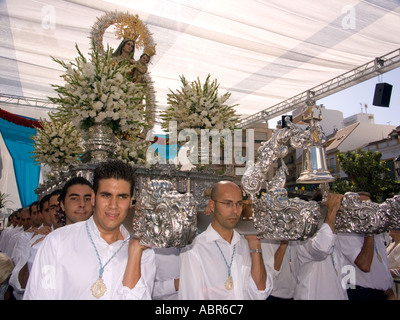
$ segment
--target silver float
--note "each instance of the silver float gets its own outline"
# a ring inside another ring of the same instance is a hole
[[[142,190],[137,200],[135,207],[135,212],[132,223],[132,229],[135,236],[141,239],[141,243],[146,246],[163,248],[174,247],[179,248],[191,243],[196,235],[197,227],[197,203],[192,194],[188,193],[182,194],[175,190],[173,185],[170,181],[164,180],[150,180]]]
[[[297,198],[289,199],[285,187],[287,169],[283,161],[281,166],[272,182],[266,182],[266,175],[272,163],[287,156],[290,145],[296,149],[303,149],[303,169],[297,182],[302,184],[311,183],[319,183],[325,200],[329,191],[328,182],[335,181],[327,169],[324,145],[326,141],[322,128],[319,123],[322,117],[315,117],[311,107],[307,107],[303,120],[309,124],[306,129],[291,123],[289,117],[285,118],[288,126],[275,131],[271,139],[262,144],[258,151],[258,157],[256,163],[249,163],[241,181],[243,189],[249,196],[251,204],[250,210],[246,210],[238,226],[239,231],[243,233],[256,233],[260,237],[271,239],[302,240],[312,237],[317,230],[323,216],[322,212],[327,208],[314,201],[305,201]],[[360,200],[358,194],[351,193],[344,196],[336,222],[336,232],[349,232],[363,234],[374,234],[383,232],[393,228],[400,228],[400,202],[399,195],[380,204]],[[259,195],[264,183],[266,184],[266,191],[263,195]]]

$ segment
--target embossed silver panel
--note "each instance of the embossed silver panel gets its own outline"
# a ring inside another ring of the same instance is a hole
[[[356,193],[347,192],[344,196],[336,221],[336,232],[343,233],[372,234],[378,234],[386,231],[390,229],[396,229],[400,228],[400,197],[396,196],[380,204],[369,201],[361,201],[359,195]]]
[[[132,228],[134,235],[141,239],[141,243],[148,246],[153,247],[165,248],[170,247],[183,247],[192,242],[196,234],[197,228],[197,203],[192,194],[188,193],[181,194],[175,190],[173,185],[170,181],[162,180],[150,180],[143,189],[135,205],[135,212],[132,223]]]

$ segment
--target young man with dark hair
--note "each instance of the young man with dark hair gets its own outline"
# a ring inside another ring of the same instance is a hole
[[[65,226],[54,231],[47,236],[36,257],[29,278],[24,299],[150,299],[154,282],[155,270],[155,264],[154,251],[140,244],[138,239],[131,239],[128,231],[122,224],[132,206],[134,170],[130,165],[118,160],[114,160],[99,164],[94,173],[94,188],[91,199],[94,210],[93,216],[88,220]]]
[[[91,216],[93,212],[93,208],[91,200],[92,189],[92,185],[89,181],[82,177],[74,177],[66,182],[59,196],[59,203],[65,217],[65,224],[68,225],[81,221],[85,221]]]

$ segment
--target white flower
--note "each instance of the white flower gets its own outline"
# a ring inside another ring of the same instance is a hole
[[[34,141],[34,157],[37,162],[46,164],[52,167],[67,166],[73,163],[79,162],[79,158],[83,151],[80,146],[81,138],[78,132],[72,123],[55,121],[55,119],[50,122],[42,120],[41,122],[42,130],[38,129],[36,135],[32,138]]]
[[[122,140],[126,139],[126,132],[134,128],[137,133],[129,135],[130,143],[139,149],[138,132],[144,132],[151,126],[147,119],[152,118],[153,108],[149,108],[142,102],[149,93],[145,86],[138,86],[127,78],[132,66],[115,63],[112,57],[112,49],[107,50],[106,56],[97,55],[95,48],[90,54],[90,59],[86,59],[78,49],[79,56],[73,61],[69,63],[58,62],[65,68],[65,73],[62,77],[65,81],[65,86],[55,86],[58,98],[49,98],[58,106],[58,111],[53,114],[54,118],[59,121],[66,122],[75,127],[84,131],[88,130],[94,123],[98,124],[102,123],[110,127],[118,138]],[[41,163],[57,161],[63,154],[66,159],[70,159],[67,146],[68,141],[62,136],[58,136],[64,143],[58,147],[58,153],[53,150],[56,146],[40,146],[40,152],[36,156],[36,160]],[[138,157],[144,157],[145,153],[132,149],[138,155],[132,159],[127,151],[123,157],[135,162],[141,161]],[[53,130],[52,132],[56,137],[60,130]],[[71,147],[76,147],[79,143],[74,142]]]
[[[98,101],[93,104],[93,109],[97,111],[101,110],[102,109],[104,104],[102,103],[104,102]]]
[[[170,121],[176,121],[178,130],[189,129],[193,129],[199,133],[201,129],[216,129],[221,130],[226,128],[230,129],[234,129],[239,120],[235,113],[234,106],[229,106],[225,104],[231,94],[227,93],[222,96],[218,96],[218,85],[216,80],[210,82],[210,76],[208,76],[203,86],[199,79],[193,83],[188,83],[185,78],[181,75],[182,86],[181,90],[174,92],[170,90],[167,101],[168,103],[168,108],[160,114],[162,121],[161,125],[163,129],[168,130]]]
[[[202,120],[205,122],[203,123],[207,126],[205,127],[211,127],[212,125],[210,121],[208,121],[210,120],[206,118]]]

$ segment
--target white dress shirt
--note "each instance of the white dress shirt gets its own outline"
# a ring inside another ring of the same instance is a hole
[[[294,291],[296,286],[296,280],[297,268],[298,264],[296,262],[297,258],[296,249],[296,242],[290,241],[286,249],[282,262],[281,267],[279,271],[274,269],[274,265],[275,261],[274,257],[276,252],[280,245],[280,241],[268,240],[261,240],[261,246],[265,265],[268,266],[268,270],[271,270],[273,275],[273,289],[270,296],[272,296],[284,299],[292,299],[294,295]]]
[[[374,254],[370,270],[368,273],[361,271],[354,263],[362,248],[364,241],[364,236],[356,234],[339,234],[338,238],[341,249],[345,258],[346,263],[355,267],[356,285],[366,288],[376,289],[385,291],[393,287],[393,279],[390,273],[385,243],[384,242],[384,234],[379,234],[374,236]],[[377,257],[379,253],[380,258]]]
[[[346,287],[342,285],[343,256],[336,246],[336,236],[332,231],[328,224],[324,223],[313,238],[298,243],[297,247],[298,263],[297,285],[295,291],[294,300],[348,300]]]
[[[34,241],[33,241],[31,246],[29,255],[27,263],[29,272],[31,272],[34,260],[39,249],[44,239],[47,235],[48,233],[44,234],[38,234]],[[55,230],[54,229],[52,225],[51,228],[51,232]]]
[[[19,279],[19,273],[24,266],[27,262],[30,254],[30,250],[32,245],[37,239],[38,235],[34,236],[34,232],[28,232],[24,231],[19,237],[14,248],[13,253],[11,258],[15,266],[13,270],[10,278],[9,283],[13,288],[13,294],[16,300],[22,300],[24,292],[24,290],[21,286]]]
[[[9,239],[9,233],[15,228],[14,225],[10,225],[10,226],[2,230],[0,234],[0,251],[4,253]]]
[[[111,260],[105,268],[102,278],[107,289],[105,293],[100,299],[151,299],[152,290],[154,282],[155,270],[154,250],[148,248],[142,253],[141,268],[141,277],[133,289],[126,288],[122,283],[128,257],[128,242],[131,235],[122,224],[120,229],[124,238],[109,245],[101,236],[92,216],[88,220],[59,228],[47,235],[39,249],[33,264],[24,296],[24,300],[35,299],[63,299],[96,300],[91,291],[91,287],[99,279],[99,261],[86,229],[87,221],[91,236],[99,254],[103,266],[121,246],[125,242],[122,248]]]
[[[178,291],[175,290],[175,279],[179,279],[180,275],[179,269],[180,253],[180,249],[176,248],[154,248],[155,254],[156,270],[154,286],[153,291],[153,300],[178,300]]]
[[[395,242],[391,242],[386,249],[388,259],[389,269],[396,269],[400,268],[400,245],[396,245],[396,243]]]
[[[229,243],[225,240],[214,230],[210,224],[206,230],[197,236],[191,245],[183,249],[180,256],[180,275],[179,298],[187,300],[265,300],[271,292],[273,284],[271,273],[267,271],[266,289],[261,291],[257,288],[251,275],[251,258],[247,240],[235,230],[231,243]],[[228,269],[220,251],[215,243],[216,240],[229,265],[236,244],[236,248],[231,268],[231,275],[233,279],[234,286],[232,290],[227,290],[224,285],[228,277]]]
[[[14,229],[10,230],[8,234],[7,233],[6,245],[3,252],[9,257],[11,258],[16,242],[18,238],[24,231],[22,226],[16,226]]]
[[[27,261],[28,267],[29,272],[31,272],[33,264],[34,261],[38,251],[43,242],[43,241],[47,235],[39,235],[39,236],[36,240],[32,245],[30,249],[29,256]]]

